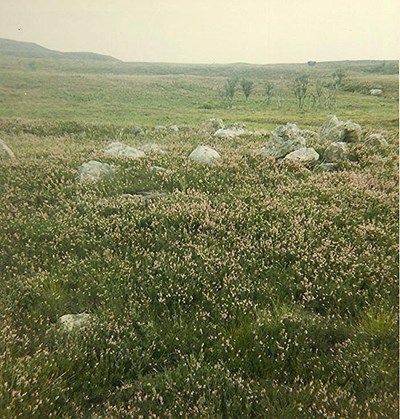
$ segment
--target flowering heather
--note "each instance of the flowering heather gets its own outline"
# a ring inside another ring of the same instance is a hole
[[[209,139],[208,144],[222,156],[210,165],[195,164],[187,156],[202,141],[193,129],[181,130],[173,135],[125,136],[122,141],[133,148],[154,140],[166,151],[137,161],[103,155],[105,145],[120,139],[115,132],[92,126],[93,136],[83,132],[58,132],[54,122],[49,133],[37,123],[31,131],[26,120],[13,131],[0,127],[1,137],[16,154],[16,160],[0,161],[0,240],[0,417],[69,418],[394,418],[398,416],[398,227],[397,131],[384,132],[389,144],[384,150],[362,142],[350,144],[349,161],[339,163],[335,171],[322,173],[313,167],[276,162],[257,153],[265,139]],[[115,165],[114,174],[95,183],[79,183],[78,166],[92,159]],[[58,324],[61,315],[87,313],[91,319],[83,330],[66,331]],[[150,190],[155,199],[141,199]],[[153,171],[154,166],[164,167],[168,171]],[[313,145],[320,155],[324,153],[317,143]]]

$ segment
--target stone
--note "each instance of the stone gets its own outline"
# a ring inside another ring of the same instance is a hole
[[[369,135],[365,142],[369,145],[371,145],[377,147],[387,147],[388,145],[388,143],[386,139],[382,134],[378,133],[374,133],[370,135]]]
[[[167,132],[167,130],[168,130],[166,126],[161,125],[157,125],[156,127],[155,125],[155,131],[162,132]]]
[[[361,129],[360,125],[354,122],[350,121],[345,122],[341,121],[334,115],[333,116],[329,116],[322,126],[320,132],[320,137],[325,140],[333,142],[355,142],[360,140],[361,134]]]
[[[360,140],[361,136],[361,127],[360,125],[356,123],[351,121],[348,121],[344,123],[343,128],[343,132],[342,141],[350,143],[351,142],[357,142]]]
[[[134,136],[143,136],[145,135],[145,131],[140,127],[132,127],[129,131],[130,134]]]
[[[159,146],[157,143],[149,142],[151,143],[146,143],[140,146],[139,149],[145,153],[163,154],[164,152]]]
[[[383,91],[382,89],[378,88],[372,88],[374,89],[370,89],[369,93],[374,96],[378,96],[382,95]]]
[[[221,157],[219,153],[215,150],[208,146],[204,145],[199,145],[193,150],[189,156],[190,159],[195,162],[209,164],[213,162]]]
[[[86,327],[90,324],[92,318],[89,314],[85,313],[81,313],[77,314],[70,314],[64,315],[59,318],[59,323],[62,329],[68,332],[77,331],[82,329]]]
[[[312,163],[318,161],[319,157],[319,155],[315,150],[314,148],[306,148],[306,147],[294,151],[286,155],[283,160],[285,162],[289,161],[291,162],[308,163]]]
[[[306,142],[313,141],[318,141],[319,137],[319,133],[311,130],[305,129],[307,130],[303,130],[302,133],[303,137],[306,139]]]
[[[80,182],[94,182],[99,180],[104,177],[114,174],[114,168],[110,165],[106,163],[100,163],[102,162],[92,160],[88,162],[81,165],[78,170],[78,174]]]
[[[116,157],[122,157],[134,159],[137,159],[145,157],[145,155],[144,151],[138,149],[127,145],[120,142],[114,142],[112,143],[111,143],[105,148],[104,153],[111,156]]]
[[[234,138],[239,137],[242,135],[250,133],[246,129],[233,127],[229,127],[231,128],[223,128],[218,130],[214,133],[214,137],[219,138]]]
[[[7,145],[4,141],[0,139],[0,161],[5,160],[14,160],[15,158],[15,156],[13,152]]]
[[[325,150],[324,155],[324,159],[328,162],[337,163],[335,162],[340,162],[344,160],[348,157],[349,153],[349,148],[347,143],[343,142],[332,142]]]
[[[200,128],[199,131],[200,134],[204,134],[209,133],[207,134],[213,135],[217,130],[222,129],[225,127],[224,123],[222,119],[212,118],[202,123]]]
[[[168,130],[172,132],[177,133],[179,132],[179,129],[177,125],[172,125],[168,127]]]
[[[265,146],[260,150],[260,154],[267,157],[280,158],[285,156],[293,151],[306,147],[306,141],[303,135],[301,130],[294,124],[289,123],[285,125],[277,127],[272,133],[271,137]]]

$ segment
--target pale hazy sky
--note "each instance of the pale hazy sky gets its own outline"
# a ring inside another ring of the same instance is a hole
[[[250,62],[255,63],[302,62],[310,60],[321,61],[355,59],[400,59],[399,34],[400,8],[398,0],[170,0],[0,0],[0,37],[37,43],[48,48],[63,51],[90,51],[110,55],[125,61],[141,61],[207,63]]]

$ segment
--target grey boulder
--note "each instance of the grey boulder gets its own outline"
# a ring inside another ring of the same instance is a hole
[[[120,142],[113,142],[106,147],[104,151],[105,154],[115,157],[122,157],[134,159],[137,159],[145,157],[145,155],[144,151],[135,148],[127,145]]]
[[[308,163],[312,163],[318,161],[319,157],[319,155],[315,150],[314,148],[303,148],[296,150],[286,155],[284,159],[282,160],[285,162],[289,162]]]
[[[349,147],[347,143],[343,142],[332,142],[325,150],[324,155],[324,159],[328,162],[330,162],[335,163],[344,161],[348,157],[349,153]]]
[[[195,162],[209,164],[213,162],[221,157],[219,153],[215,150],[208,146],[204,145],[199,145],[190,153],[189,158],[190,159]]]
[[[99,180],[104,177],[114,174],[114,168],[110,165],[106,163],[102,163],[98,161],[92,160],[81,165],[78,170],[78,175],[80,182],[94,182]]]

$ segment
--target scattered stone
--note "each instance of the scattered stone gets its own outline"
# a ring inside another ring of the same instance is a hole
[[[230,128],[223,128],[218,130],[214,133],[214,137],[219,138],[235,138],[239,137],[244,134],[248,134],[250,132],[246,130],[247,129],[232,127],[228,127]]]
[[[0,139],[0,161],[3,160],[14,160],[15,158],[15,156],[11,149],[10,149],[4,141]]]
[[[179,132],[179,129],[177,125],[172,125],[168,127],[169,131],[176,133]]]
[[[369,93],[374,96],[378,96],[382,95],[383,91],[382,89],[378,88],[372,88],[374,89],[370,89]]]
[[[189,156],[190,159],[196,162],[200,163],[204,163],[208,164],[213,162],[221,157],[219,153],[215,150],[208,146],[200,145],[193,150]]]
[[[348,157],[349,153],[349,148],[347,143],[343,142],[332,142],[325,150],[324,155],[324,159],[328,162],[333,162],[331,163],[340,162],[344,160]]]
[[[315,167],[315,171],[320,172],[331,172],[335,170],[337,165],[338,164],[334,163],[324,162]]]
[[[286,161],[304,163],[310,163],[318,161],[319,157],[319,155],[315,150],[314,148],[302,148],[297,150],[296,150],[286,155],[283,161],[286,162]]]
[[[214,135],[214,133],[220,129],[222,129],[225,127],[224,123],[222,119],[211,118],[203,123],[200,128],[199,133],[202,134],[207,134]]]
[[[277,127],[272,133],[271,137],[265,146],[261,149],[260,154],[267,157],[280,158],[285,156],[293,151],[306,147],[306,141],[301,130],[294,124],[289,123],[285,125]]]
[[[140,127],[132,127],[129,131],[130,134],[134,136],[143,136],[145,135],[145,131]]]
[[[113,142],[106,147],[104,151],[105,154],[110,155],[116,157],[124,157],[128,158],[137,159],[145,157],[145,155],[144,151],[126,145],[120,142]]]
[[[81,330],[81,329],[86,327],[89,325],[92,318],[89,314],[85,313],[80,313],[78,314],[70,314],[64,315],[59,318],[59,322],[63,330],[70,332],[77,330]]]
[[[354,122],[350,121],[345,122],[341,121],[334,115],[328,118],[321,127],[320,136],[323,139],[334,142],[355,142],[360,140],[361,134],[361,129],[360,125]]]
[[[167,132],[167,130],[168,130],[166,126],[161,125],[157,125],[156,127],[155,125],[155,131],[162,132]]]
[[[157,143],[152,143],[146,143],[140,146],[139,149],[145,153],[163,154],[164,152],[159,146]]]
[[[110,165],[106,163],[100,163],[102,162],[92,160],[88,162],[81,165],[78,170],[78,174],[80,182],[93,182],[97,181],[106,176],[108,176],[114,173],[114,168]]]
[[[388,145],[388,143],[386,139],[382,134],[378,133],[374,133],[370,135],[369,136],[365,142],[370,145],[380,147],[387,147]]]

